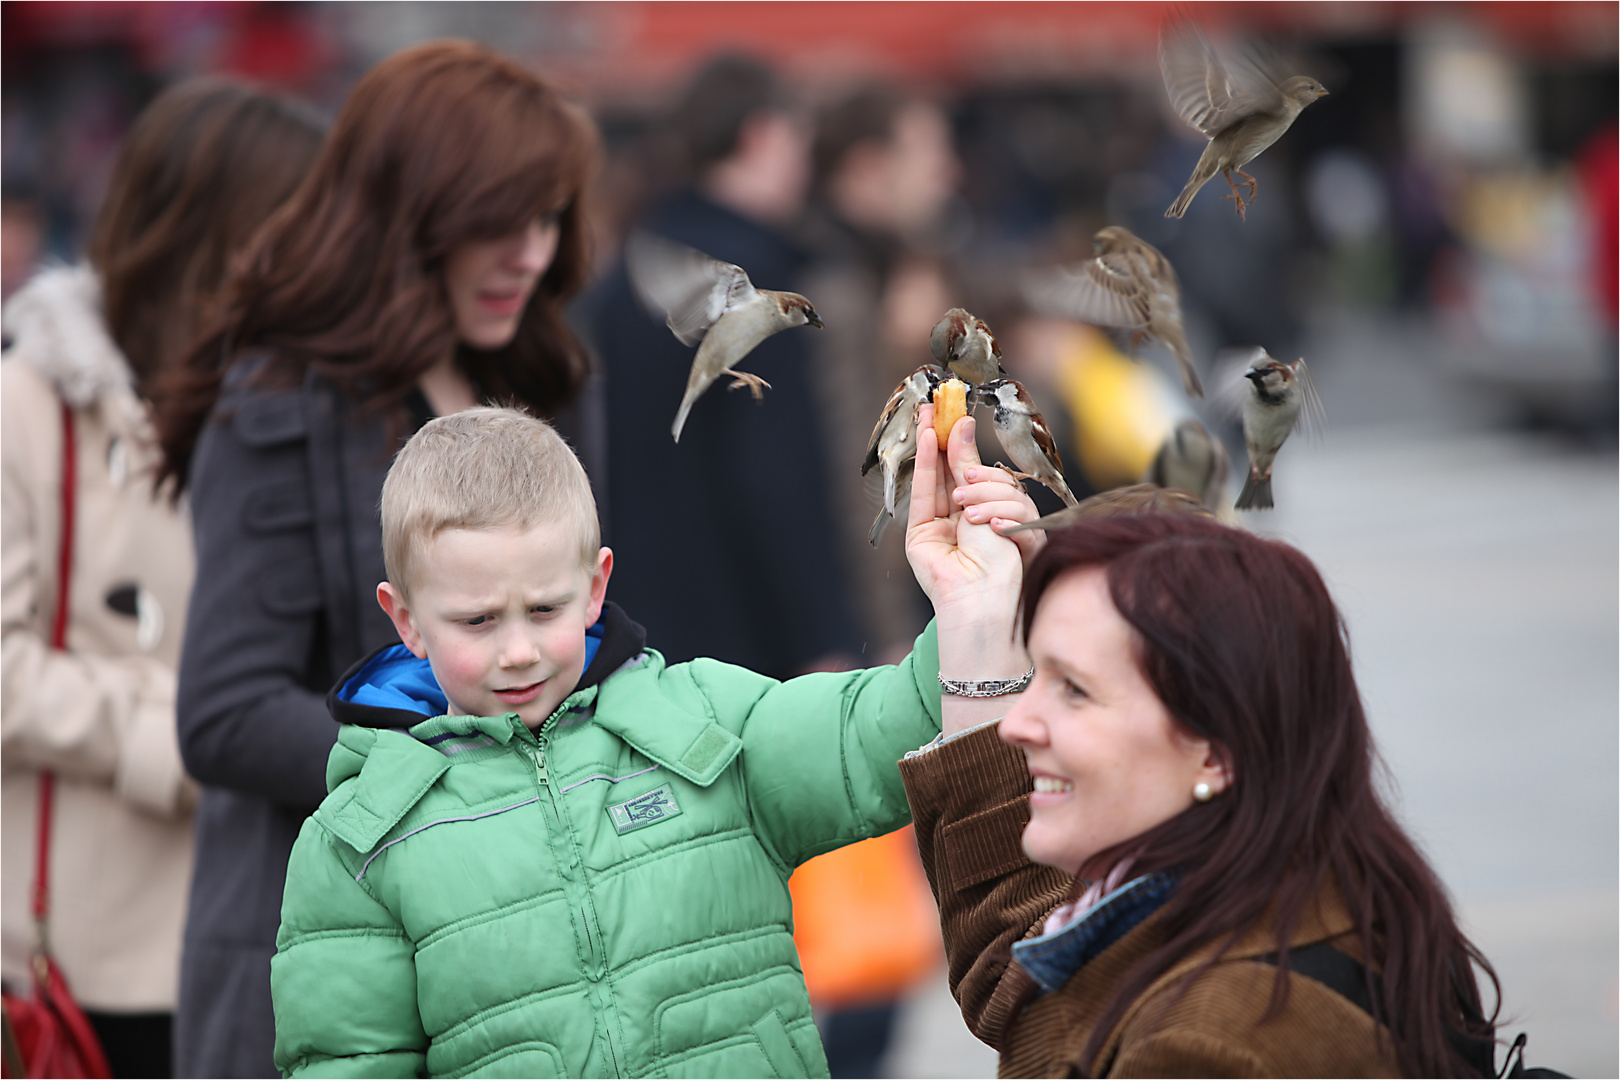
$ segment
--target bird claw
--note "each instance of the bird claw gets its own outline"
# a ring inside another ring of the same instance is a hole
[[[727,369],[726,373],[732,375],[734,380],[727,389],[734,390],[747,387],[756,401],[763,400],[764,390],[770,388],[770,384],[762,378],[751,374]]]

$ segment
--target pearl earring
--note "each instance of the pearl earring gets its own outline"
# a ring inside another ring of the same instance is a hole
[[[1213,791],[1210,785],[1206,782],[1201,781],[1194,786],[1193,791],[1193,796],[1196,801],[1200,803],[1207,803],[1213,796]]]

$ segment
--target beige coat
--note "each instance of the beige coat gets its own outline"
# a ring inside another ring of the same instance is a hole
[[[196,789],[182,769],[174,722],[175,676],[194,559],[188,517],[151,497],[151,469],[158,458],[144,407],[132,391],[127,363],[104,331],[94,273],[79,267],[44,270],[6,305],[5,326],[14,343],[0,366],[0,438],[3,443],[3,544],[3,680],[0,684],[0,950],[7,984],[23,984],[33,935],[29,904],[36,848],[38,769],[58,772],[51,850],[51,944],[73,992],[86,1008],[113,1011],[168,1011],[176,1001],[180,943],[192,858],[191,819]],[[57,601],[61,513],[62,399],[75,406],[77,499],[66,652],[50,649],[50,628]],[[134,599],[135,614],[121,613],[109,601],[121,589]]]

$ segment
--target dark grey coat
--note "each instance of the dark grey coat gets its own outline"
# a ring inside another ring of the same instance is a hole
[[[325,766],[338,729],[324,706],[324,693],[349,664],[398,637],[375,601],[375,585],[384,578],[378,505],[381,485],[400,439],[388,439],[382,418],[363,413],[313,372],[298,389],[274,392],[246,387],[245,366],[238,365],[199,440],[189,479],[198,564],[179,675],[178,726],[185,767],[204,787],[196,821],[196,860],[184,945],[175,1037],[178,1076],[276,1076],[269,977],[288,856],[302,822],[326,794]]]

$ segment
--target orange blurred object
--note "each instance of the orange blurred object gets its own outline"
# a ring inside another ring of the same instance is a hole
[[[795,916],[795,939],[812,1002],[819,1008],[837,1008],[896,999],[932,972],[943,954],[937,911],[917,854],[912,827],[841,848],[800,865],[790,880]]]

